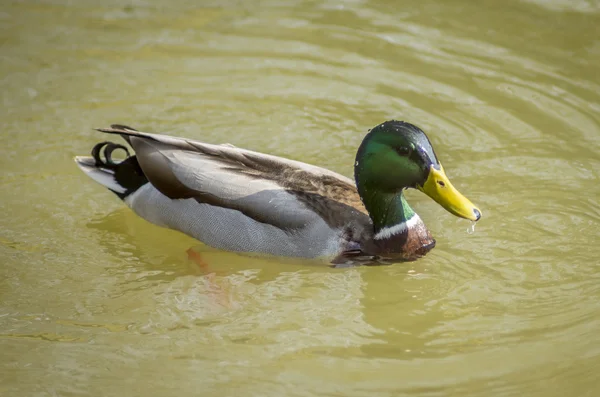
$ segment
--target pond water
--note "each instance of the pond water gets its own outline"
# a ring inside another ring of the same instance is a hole
[[[599,151],[600,147],[600,7],[596,1],[549,0],[507,1],[430,0],[418,1],[202,1],[73,1],[52,0],[35,2],[5,1],[0,9],[2,128],[0,135],[0,393],[4,396],[172,396],[191,395],[214,396],[596,396],[600,391]],[[106,138],[91,129],[115,123],[216,143],[223,142],[316,164],[351,176],[356,149],[368,129],[391,118],[409,121],[426,130],[452,181],[484,212],[474,234],[468,234],[469,222],[452,216],[418,191],[408,198],[437,239],[437,247],[421,261],[390,266],[334,269],[306,263],[250,258],[213,250],[188,237],[149,224],[135,216],[115,196],[84,176],[71,160]],[[200,253],[210,268],[202,269],[187,257],[189,247]]]

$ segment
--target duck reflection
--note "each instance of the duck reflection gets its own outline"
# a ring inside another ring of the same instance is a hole
[[[339,269],[304,260],[298,261],[240,255],[212,249],[182,234],[149,224],[125,208],[89,221],[88,227],[98,230],[99,242],[118,264],[113,271],[118,273],[124,290],[131,293],[150,288],[167,292],[155,293],[164,313],[157,323],[168,323],[166,316],[173,316],[172,310],[177,310],[177,315],[168,329],[211,326],[234,319],[243,320],[245,326],[228,324],[229,338],[247,343],[254,338],[253,326],[267,328],[264,343],[273,338],[278,340],[288,333],[307,340],[294,348],[289,354],[346,355],[349,349],[362,351],[364,355],[384,357],[412,356],[423,352],[428,339],[420,337],[444,317],[433,305],[426,309],[439,286],[439,279],[427,273],[428,261],[387,266],[347,268]]]

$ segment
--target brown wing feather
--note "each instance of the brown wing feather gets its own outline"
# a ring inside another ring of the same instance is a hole
[[[351,180],[329,170],[299,162],[247,150],[240,149],[227,145],[212,145],[185,139],[156,134],[145,133],[123,125],[113,124],[110,128],[98,129],[102,132],[123,135],[130,144],[130,137],[135,137],[147,139],[171,145],[180,150],[195,151],[208,156],[214,156],[230,170],[256,178],[270,180],[278,184],[287,190],[293,192],[302,192],[322,197],[327,199],[353,208],[364,214],[368,214],[359,196],[355,185]]]

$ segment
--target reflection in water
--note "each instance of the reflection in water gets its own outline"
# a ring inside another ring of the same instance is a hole
[[[600,49],[596,33],[600,15],[593,2],[551,1],[470,2],[462,1],[261,2],[261,6],[223,1],[214,4],[139,2],[126,7],[111,0],[101,3],[13,3],[2,8],[3,132],[1,136],[0,294],[3,302],[0,312],[1,392],[8,395],[82,394],[101,389],[106,395],[176,394],[317,395],[589,395],[598,388],[600,274],[597,269],[600,210],[597,199],[600,140],[600,87],[597,77]],[[448,215],[414,191],[408,197],[439,243],[423,261],[384,267],[335,269],[299,262],[286,263],[214,251],[181,234],[151,226],[78,172],[70,158],[99,140],[91,128],[117,122],[215,143],[224,142],[313,163],[350,176],[355,152],[367,128],[392,117],[411,121],[426,130],[446,168],[487,214],[472,235],[465,231],[467,224]],[[190,247],[208,267],[187,258]]]
[[[285,263],[276,258],[269,260],[215,250],[177,232],[158,228],[139,218],[130,209],[122,209],[92,221],[88,226],[103,232],[99,241],[107,255],[115,256],[121,265],[110,268],[109,273],[122,281],[118,293],[125,295],[140,290],[162,285],[165,290],[161,293],[171,304],[175,304],[182,312],[174,321],[194,322],[207,316],[223,315],[231,311],[248,308],[249,300],[260,307],[258,295],[264,289],[269,299],[298,299],[304,305],[311,305],[296,289],[315,288],[314,283],[318,286],[341,291],[346,295],[353,290],[360,291],[360,273],[348,279],[348,274],[325,268],[319,263],[312,266],[304,261],[290,260]],[[326,280],[342,284],[336,287],[327,284]],[[272,296],[276,290],[281,290],[281,297]],[[173,325],[168,329],[176,328],[181,325]],[[297,280],[291,286],[290,279]],[[351,285],[345,284],[351,280]]]

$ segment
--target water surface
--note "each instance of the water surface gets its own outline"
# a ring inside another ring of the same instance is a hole
[[[7,396],[133,395],[380,396],[596,396],[600,389],[600,270],[598,180],[600,137],[600,9],[594,1],[347,1],[194,2],[190,1],[6,2],[0,10],[1,73],[0,196],[0,394]],[[331,269],[305,263],[249,258],[212,250],[187,237],[151,225],[136,217],[118,199],[80,173],[71,157],[86,153],[103,137],[91,129],[117,122],[214,143],[224,142],[317,164],[351,176],[355,152],[366,130],[389,118],[408,120],[426,130],[452,181],[485,213],[474,234],[467,234],[468,222],[453,217],[419,192],[408,197],[438,241],[436,249],[419,262],[383,267]],[[201,253],[210,269],[199,268],[185,254],[190,247]]]

